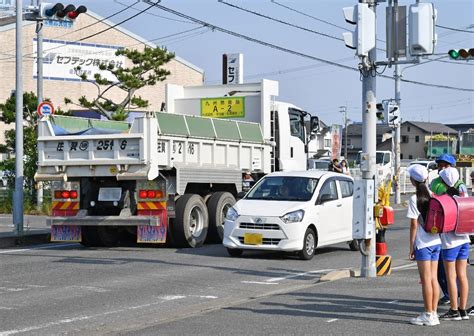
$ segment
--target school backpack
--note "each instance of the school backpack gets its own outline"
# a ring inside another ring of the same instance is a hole
[[[456,203],[457,207],[457,222],[455,232],[457,234],[474,234],[474,197],[455,197],[454,199]]]
[[[438,176],[438,177],[434,179],[431,183],[430,188],[436,195],[440,195],[445,194],[448,190],[448,186],[443,182],[442,178]],[[458,180],[453,187],[453,188],[458,189],[461,184],[463,184],[463,180]]]
[[[429,200],[428,207],[428,211],[426,217],[423,228],[426,232],[435,234],[440,233],[445,233],[450,232],[455,230],[457,221],[458,209],[454,198],[450,196],[445,194],[446,195],[435,195]]]

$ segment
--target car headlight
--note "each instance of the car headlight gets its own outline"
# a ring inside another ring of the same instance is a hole
[[[238,212],[232,207],[230,207],[227,212],[226,215],[226,219],[231,221],[235,221],[239,216]]]
[[[303,220],[304,214],[304,210],[298,210],[285,214],[284,216],[280,217],[283,222],[286,223],[293,223],[300,222]]]

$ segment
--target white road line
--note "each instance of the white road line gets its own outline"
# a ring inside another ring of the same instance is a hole
[[[6,250],[0,250],[0,254],[4,254],[13,253],[23,252],[35,250],[46,249],[51,248],[51,249],[64,247],[68,247],[73,246],[78,244],[76,243],[64,243],[62,244],[52,244],[40,245],[35,247],[29,248],[20,249]]]
[[[417,264],[413,262],[414,263],[411,263],[407,264],[394,267],[392,267],[392,270],[397,270],[409,268],[416,267],[417,265]]]
[[[6,307],[1,307],[0,305],[0,310],[13,310],[16,308]]]
[[[394,300],[386,303],[390,304],[393,304],[399,302],[399,300]]]
[[[132,306],[112,311],[104,312],[99,314],[82,316],[73,318],[67,318],[38,325],[19,329],[0,331],[0,336],[7,336],[44,329],[51,327],[75,322],[79,321],[88,320],[96,318],[100,318],[109,315],[116,314],[139,309],[163,304],[163,302],[177,300],[186,298],[189,296],[181,295],[169,295],[165,296],[159,297],[160,301],[136,306]],[[213,299],[218,297],[212,296],[198,296],[192,295],[192,297],[196,297],[209,299]]]
[[[324,273],[325,272],[332,271],[335,269],[327,269],[323,270],[320,270],[305,272],[304,273],[292,274],[289,275],[284,277],[272,278],[266,280],[266,282],[275,282],[288,279],[300,277],[312,274]]]
[[[241,281],[241,283],[249,284],[253,284],[270,285],[277,285],[280,283],[272,282],[268,282],[252,281]]]
[[[328,320],[327,323],[331,323],[336,321],[339,319],[336,318],[334,319]]]

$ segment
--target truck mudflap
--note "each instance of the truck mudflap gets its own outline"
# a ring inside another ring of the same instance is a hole
[[[47,218],[47,225],[51,227],[51,241],[56,242],[82,242],[82,227],[85,226],[137,226],[137,243],[166,243],[167,228],[166,223],[162,223],[160,217],[138,216],[122,217],[124,216],[85,216],[79,217],[53,217]]]

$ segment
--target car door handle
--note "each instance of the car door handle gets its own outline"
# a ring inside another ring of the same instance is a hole
[[[337,204],[337,207],[341,207],[343,205],[341,204]]]

